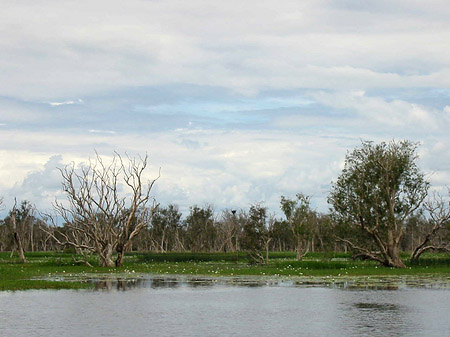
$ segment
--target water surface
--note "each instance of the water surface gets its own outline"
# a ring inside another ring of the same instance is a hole
[[[37,290],[0,293],[0,336],[229,336],[450,336],[450,290],[439,287],[418,288],[412,287],[396,287],[391,290],[372,288],[360,288],[323,285],[305,286],[287,282],[283,283],[257,282],[226,282],[208,279],[194,279],[160,278],[156,277],[118,280],[96,280],[97,290]]]

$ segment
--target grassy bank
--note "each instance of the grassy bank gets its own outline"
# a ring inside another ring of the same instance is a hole
[[[169,253],[165,254],[147,253],[133,253],[126,256],[125,266],[120,268],[106,268],[96,267],[97,262],[94,257],[90,262],[95,266],[91,267],[73,263],[72,255],[65,253],[27,253],[28,262],[24,264],[19,263],[17,257],[10,258],[9,253],[0,253],[0,290],[49,289],[80,289],[92,287],[92,284],[81,280],[73,282],[44,280],[47,277],[52,278],[65,275],[69,276],[95,273],[125,275],[132,276],[137,273],[144,273],[161,275],[222,276],[256,276],[293,277],[305,276],[318,277],[331,276],[335,277],[344,276],[377,276],[423,275],[427,274],[442,275],[450,275],[450,254],[429,254],[424,256],[417,265],[409,265],[404,269],[397,269],[382,267],[372,261],[355,261],[347,254],[324,254],[318,253],[310,254],[302,261],[296,261],[294,252],[271,253],[269,265],[249,265],[245,253]]]

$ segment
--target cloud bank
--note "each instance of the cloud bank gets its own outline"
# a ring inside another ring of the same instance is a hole
[[[183,210],[194,204],[213,203],[218,209],[247,207],[253,202],[263,201],[276,212],[281,195],[292,196],[299,192],[312,194],[315,207],[326,212],[326,197],[330,184],[340,172],[346,152],[359,145],[361,140],[388,141],[392,139],[407,139],[420,143],[420,164],[437,190],[450,183],[449,125],[450,118],[450,26],[448,1],[325,1],[230,1],[218,4],[203,0],[185,1],[81,1],[63,1],[8,2],[0,14],[0,190],[7,209],[14,196],[32,201],[42,207],[48,207],[55,196],[62,196],[57,168],[72,162],[84,162],[97,151],[107,157],[114,152],[148,153],[152,164],[151,177],[161,167],[162,175],[155,188],[155,196],[163,203],[178,203]]]

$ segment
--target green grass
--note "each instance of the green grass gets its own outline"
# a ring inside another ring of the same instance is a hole
[[[248,261],[247,253],[243,252],[225,253],[209,253],[205,252],[197,253],[185,252],[177,253],[173,252],[165,253],[158,253],[147,252],[143,253],[133,253],[137,262],[244,262]],[[270,252],[268,257],[272,260],[277,259],[296,259],[296,252]]]
[[[90,261],[94,266],[93,268],[83,265],[74,264],[71,253],[44,253],[26,253],[28,263],[20,264],[16,255],[10,260],[10,253],[0,253],[0,290],[51,289],[81,289],[95,286],[81,278],[76,281],[51,281],[44,278],[64,275],[73,276],[76,280],[78,275],[96,273],[134,276],[137,272],[142,274],[208,276],[216,277],[223,276],[272,276],[289,278],[306,276],[310,277],[345,276],[354,277],[379,275],[380,276],[421,275],[429,274],[440,275],[450,275],[450,254],[431,254],[425,255],[415,264],[407,264],[407,268],[400,269],[381,267],[376,262],[352,260],[349,254],[323,253],[311,253],[306,256],[303,261],[296,261],[294,252],[271,253],[269,264],[265,265],[249,265],[245,253],[167,253],[163,254],[149,253],[136,253],[128,254],[125,259],[125,266],[120,268],[104,268],[95,266],[97,262],[94,256]]]
[[[246,261],[246,253],[172,253],[168,253],[136,253],[137,260],[140,262],[212,262],[214,261],[219,262],[229,262]]]

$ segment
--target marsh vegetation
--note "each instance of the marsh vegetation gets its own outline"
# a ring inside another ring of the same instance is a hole
[[[96,287],[92,280],[104,279],[115,280],[120,279],[125,280],[144,279],[161,277],[182,278],[204,278],[216,280],[230,279],[237,281],[250,278],[257,283],[287,281],[314,285],[352,283],[350,284],[377,285],[377,279],[383,284],[390,280],[395,283],[399,280],[404,281],[411,285],[418,284],[432,285],[437,284],[446,284],[450,286],[450,254],[429,254],[418,263],[409,264],[403,269],[382,267],[374,261],[352,259],[350,253],[335,253],[329,254],[315,253],[299,262],[296,258],[296,252],[271,252],[269,263],[261,265],[249,264],[245,253],[134,253],[125,255],[126,267],[91,267],[73,263],[72,254],[62,253],[29,253],[28,264],[22,264],[17,257],[11,259],[7,253],[0,253],[0,290],[36,289],[44,288],[57,289],[75,289]]]

